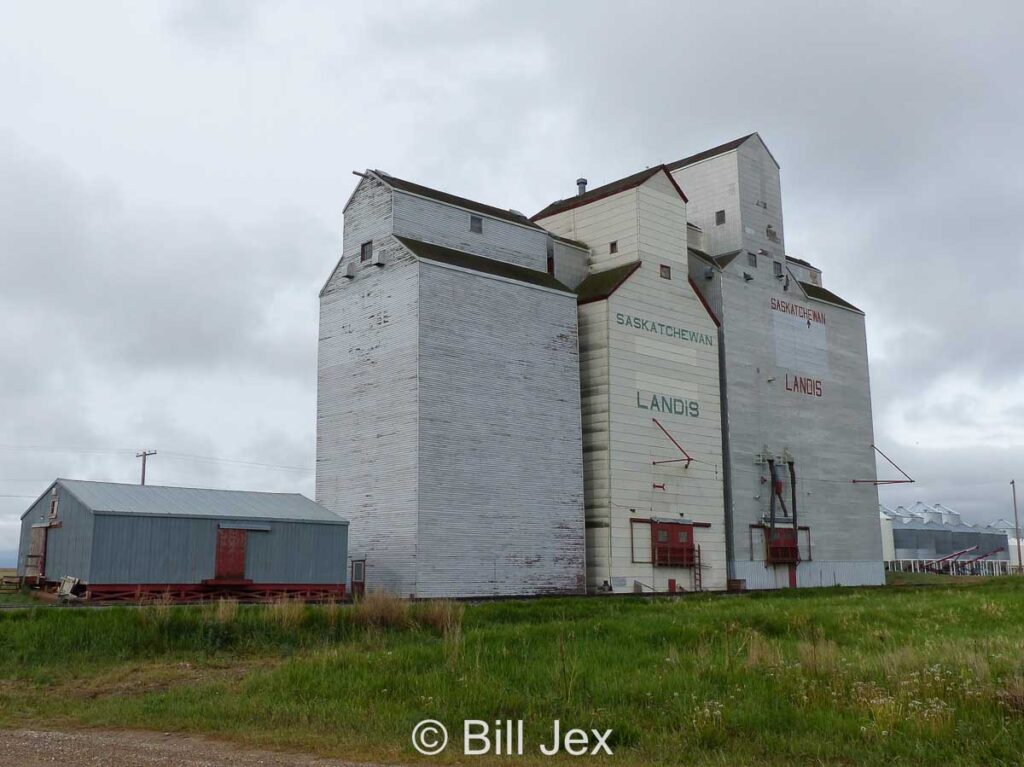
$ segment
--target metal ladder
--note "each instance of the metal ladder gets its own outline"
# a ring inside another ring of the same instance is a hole
[[[701,550],[700,546],[696,545],[694,553],[693,570],[693,585],[695,591],[702,591],[702,573]]]

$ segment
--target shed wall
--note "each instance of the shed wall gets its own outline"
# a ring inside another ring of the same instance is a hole
[[[221,526],[235,527],[246,520],[96,513],[92,557],[93,565],[89,582],[95,584],[195,584],[214,578],[217,531]],[[257,519],[248,521],[256,527],[269,527],[270,531],[250,530],[247,534],[245,577],[257,584],[337,584],[346,582],[347,532],[345,525],[293,522],[272,522]]]
[[[48,530],[44,573],[46,580],[57,581],[66,576],[75,577],[87,581],[90,575],[93,516],[89,509],[83,506],[78,499],[61,486],[57,485],[58,509],[57,518]],[[21,521],[21,531],[17,569],[19,575],[25,575],[25,559],[29,552],[31,529],[34,524],[45,524],[49,522],[50,493],[48,492],[36,501]]]

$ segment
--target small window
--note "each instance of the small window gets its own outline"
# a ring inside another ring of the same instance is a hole
[[[775,228],[770,224],[766,226],[766,234],[767,238],[773,242],[778,242],[779,240],[778,234]]]
[[[667,279],[671,279],[671,266],[662,264],[660,267],[660,274],[661,278]]]
[[[783,267],[781,262],[773,262],[773,272],[775,276],[780,277],[783,275]]]
[[[657,532],[657,539],[659,543],[667,543],[669,539],[668,535],[668,531],[664,529],[659,529]]]
[[[361,560],[355,560],[352,564],[352,580],[356,583],[361,583],[365,581],[365,561]]]
[[[480,216],[470,215],[470,231],[474,233],[482,233],[482,219]]]
[[[615,254],[618,252],[618,248],[617,241],[612,241],[609,245],[609,250],[610,254]]]
[[[757,268],[757,254],[748,251],[747,256],[748,264],[750,267]]]
[[[373,244],[371,240],[362,244],[360,250],[360,262],[366,262],[371,260],[373,251]]]
[[[49,512],[49,519],[53,520],[57,518],[58,508],[58,498],[53,498],[50,503]]]
[[[678,534],[677,538],[679,543],[689,543],[689,538],[688,531],[684,529],[678,531]]]
[[[555,273],[555,259],[553,254],[548,254],[547,259],[547,273],[553,277]]]
[[[715,212],[715,221],[716,225],[723,225],[726,221],[726,213],[723,209]]]

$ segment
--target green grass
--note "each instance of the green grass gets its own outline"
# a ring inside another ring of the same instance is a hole
[[[462,607],[446,605],[380,606],[359,612],[347,607],[258,606],[32,609],[0,613],[0,727],[33,724],[142,728],[215,734],[252,745],[306,750],[364,760],[415,762],[409,732],[420,719],[435,718],[451,727],[456,744],[430,762],[498,762],[461,756],[458,735],[463,719],[525,719],[529,755],[558,718],[567,726],[613,730],[614,756],[604,760],[619,764],[943,764],[1019,765],[1024,751],[1024,579],[992,579],[972,587],[806,590],[747,596],[694,596],[683,599],[540,599]],[[513,761],[536,764],[550,761],[534,754]]]
[[[938,573],[912,573],[886,572],[886,581],[888,585],[903,586],[923,586],[946,585],[961,587],[967,587],[986,584],[991,582],[993,578],[989,576],[955,576]]]

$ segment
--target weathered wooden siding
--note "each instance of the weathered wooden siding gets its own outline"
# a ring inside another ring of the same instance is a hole
[[[722,453],[717,328],[688,283],[687,208],[667,178],[659,173],[639,188],[637,225],[642,267],[608,299],[612,452],[612,547],[616,589],[633,590],[633,581],[664,591],[670,578],[686,589],[694,586],[691,570],[634,562],[630,519],[648,517],[684,519],[711,525],[695,529],[695,539],[701,548],[703,589],[724,589],[726,572]],[[655,417],[696,460],[687,469],[680,463],[653,465],[653,461],[683,457],[656,425]],[[665,399],[696,403],[697,415],[653,409]],[[670,279],[660,277],[662,265],[671,268]]]
[[[88,581],[90,576],[92,539],[94,534],[93,516],[90,510],[81,504],[76,497],[58,484],[57,489],[58,506],[57,519],[49,521],[49,512],[51,496],[49,491],[34,503],[21,519],[21,530],[17,571],[19,575],[25,575],[25,563],[29,550],[32,526],[36,524],[48,524],[45,566],[46,580],[55,581],[68,576]]]
[[[734,150],[673,171],[673,176],[688,197],[687,218],[703,230],[707,251],[711,255],[719,255],[744,247],[744,242],[740,211],[739,183],[737,176],[737,152]],[[716,211],[725,210],[726,219],[723,224],[716,224]]]
[[[324,286],[323,294],[330,292],[346,282],[340,271],[342,264],[359,260],[360,248],[363,243],[370,241],[378,243],[392,233],[392,189],[374,176],[367,175],[360,180],[345,209],[343,229],[343,241],[342,250],[338,262]]]
[[[581,592],[584,588],[583,486],[576,306],[572,295],[424,261],[420,265],[419,502],[417,593],[421,596],[460,596]]]
[[[418,427],[418,263],[392,236],[374,241],[375,249],[385,254],[387,266],[362,265],[353,281],[336,275],[321,298],[318,379],[316,500],[350,521],[350,549],[352,556],[367,556],[366,588],[384,588],[404,595],[416,592],[417,443]],[[349,222],[359,201],[354,199],[345,218],[348,231],[380,231],[381,222]],[[384,206],[373,206],[364,214],[383,216]]]
[[[477,255],[542,271],[547,269],[547,235],[543,230],[489,217],[485,215],[395,190],[393,233],[397,236],[404,236],[460,250]],[[470,215],[480,216],[483,220],[482,233],[470,232]]]
[[[756,541],[752,552],[748,527],[769,511],[769,497],[760,481],[768,469],[754,461],[764,448],[778,457],[788,450],[796,462],[799,521],[811,527],[812,558],[819,562],[878,562],[881,558],[877,489],[869,484],[853,484],[849,480],[875,478],[871,406],[863,315],[804,297],[793,282],[787,292],[780,281],[760,271],[751,282],[743,280],[741,268],[729,267],[722,275],[734,514],[734,550],[737,561],[763,559],[763,553]],[[772,309],[772,298],[818,311],[824,323],[815,321],[807,331],[809,349],[823,338],[828,349],[793,365],[780,364],[776,324],[779,311]],[[820,396],[793,391],[795,376],[820,380]]]
[[[774,260],[784,261],[785,251],[780,172],[778,167],[760,138],[756,136],[741,144],[736,151],[736,167],[738,176],[740,212],[743,230],[743,248],[756,253],[763,250]],[[775,239],[769,236],[767,230],[769,226],[773,227]]]
[[[584,485],[587,555],[587,587],[592,591],[611,579],[611,510],[609,362],[609,329],[607,301],[597,301],[582,305],[578,308],[579,326],[581,403],[584,468]]]
[[[615,591],[651,590],[666,591],[670,578],[683,588],[694,587],[691,568],[654,567],[649,560],[651,538],[637,542],[630,520],[656,517],[692,520],[712,525],[694,532],[703,556],[703,589],[725,588],[726,571],[718,343],[715,325],[688,283],[686,205],[665,174],[658,174],[636,189],[543,220],[544,227],[587,243],[595,254],[592,268],[599,272],[626,259],[641,259],[641,267],[609,299],[581,305],[581,375],[586,482],[588,562],[588,588],[597,589],[608,583]],[[653,465],[653,461],[682,457],[652,420],[656,416],[699,461],[684,470],[680,464]],[[650,410],[652,395],[698,402],[698,416]],[[670,269],[670,279],[660,277],[662,265]],[[607,244],[616,241],[619,253],[611,254]]]
[[[608,300],[610,357],[612,529],[613,588],[632,591],[634,579],[656,590],[666,590],[670,578],[686,589],[693,586],[691,570],[633,562],[630,519],[650,517],[684,519],[711,525],[695,530],[695,540],[701,547],[703,565],[703,589],[724,589],[726,572],[721,421],[719,398],[717,330],[687,282],[686,272],[664,281],[647,262]],[[655,423],[655,417],[695,460],[687,469],[682,462],[653,465],[654,461],[674,460],[683,457]],[[675,407],[679,401],[697,404],[692,406]],[[665,409],[666,397],[673,402],[673,409]]]
[[[637,260],[640,250],[638,219],[638,189],[631,189],[615,195],[539,220],[538,224],[557,235],[586,243],[591,251],[590,263],[591,271],[601,271]],[[615,241],[617,248],[617,253],[611,253],[611,245]]]
[[[552,248],[555,261],[554,277],[564,285],[573,290],[589,273],[589,249],[581,248],[552,238]]]
[[[268,530],[249,530],[247,534],[245,576],[257,584],[337,584],[346,582],[346,525],[232,519],[96,513],[90,582],[96,584],[197,584],[214,577],[217,533],[219,527],[236,527],[247,524]]]

